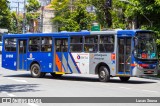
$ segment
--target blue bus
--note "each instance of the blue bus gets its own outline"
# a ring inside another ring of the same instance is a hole
[[[65,74],[79,73],[80,74],[98,74],[99,80],[102,82],[106,82],[110,80],[110,77],[119,77],[121,81],[128,81],[131,77],[138,76],[157,75],[158,61],[156,44],[154,39],[155,34],[153,31],[145,30],[112,30],[108,31],[93,31],[71,32],[65,32],[45,33],[23,34],[9,34],[4,36],[3,39],[2,66],[4,68],[17,71],[22,70],[30,71],[32,77],[37,78],[44,77],[46,73],[50,73],[54,77],[59,77]]]

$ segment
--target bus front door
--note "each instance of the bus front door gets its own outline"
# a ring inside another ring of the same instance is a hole
[[[17,64],[18,62],[17,66],[18,70],[26,70],[27,68],[27,56],[26,52],[27,40],[21,39],[19,40],[18,41],[18,60]]]
[[[63,72],[61,73],[65,72],[64,73],[68,71],[68,65],[67,67],[68,61],[68,38],[60,38],[62,39],[55,38],[55,47],[54,52],[55,50],[54,55],[55,53],[54,58],[55,56],[54,60],[55,58],[54,62],[55,60],[54,64],[55,63],[54,67],[55,65],[55,69],[53,69],[57,72]]]
[[[118,74],[128,74],[129,76],[130,72],[131,58],[131,38],[118,38]]]

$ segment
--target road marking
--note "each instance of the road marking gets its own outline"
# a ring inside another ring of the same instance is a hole
[[[142,91],[155,93],[160,93],[158,91],[154,91],[148,90],[142,90]]]
[[[3,93],[5,94],[9,92],[4,91],[0,92]]]
[[[13,94],[8,94],[10,93],[6,94],[11,97],[15,97],[15,95]]]
[[[20,80],[13,78],[8,78],[8,79],[18,82],[22,82],[27,83],[27,81],[25,80]]]
[[[130,88],[124,87],[120,87],[118,88],[127,89],[132,89]]]
[[[0,92],[3,93],[11,97],[15,97],[15,95],[7,92],[5,91]]]
[[[27,103],[28,105],[33,106],[39,106],[37,104],[31,103]]]

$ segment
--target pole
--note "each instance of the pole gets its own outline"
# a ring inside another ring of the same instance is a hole
[[[24,0],[24,7],[23,20],[23,35],[26,31],[24,30],[26,30],[25,25],[26,27],[25,23],[26,25],[26,0]]]
[[[44,10],[44,6],[42,6],[41,9],[42,9],[41,22],[41,32],[43,32],[43,18]]]

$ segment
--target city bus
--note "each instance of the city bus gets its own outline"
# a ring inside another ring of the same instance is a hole
[[[129,81],[130,77],[154,75],[157,75],[158,61],[156,43],[154,38],[155,34],[153,31],[145,30],[110,30],[106,31],[92,31],[70,32],[65,31],[61,32],[50,33],[16,34],[8,34],[3,36],[3,42],[2,63],[2,67],[8,69],[17,71],[22,70],[30,71],[32,77],[36,78],[40,78],[44,77],[46,73],[50,73],[54,78],[60,77],[65,74],[79,73],[80,74],[97,74],[100,81],[102,82],[106,82],[110,80],[110,77],[119,77],[121,81]]]

